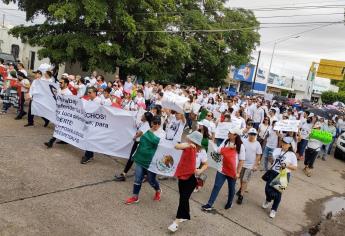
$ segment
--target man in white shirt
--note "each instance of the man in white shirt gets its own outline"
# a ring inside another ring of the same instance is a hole
[[[180,113],[175,113],[175,115],[173,115],[171,119],[168,123],[165,130],[166,134],[166,140],[170,140],[171,141],[175,144],[180,143],[182,138],[183,131],[186,123],[186,120],[184,115]]]
[[[253,127],[256,129],[258,129],[260,124],[263,122],[265,116],[265,112],[263,108],[262,107],[262,103],[263,102],[259,101],[257,103],[256,109],[254,113],[253,121],[254,123]]]
[[[107,87],[104,91],[102,95],[101,96],[101,100],[102,100],[101,104],[105,106],[111,106],[112,104],[111,97],[110,92],[111,94],[111,88]]]
[[[151,104],[152,91],[153,89],[151,86],[151,84],[147,82],[145,82],[144,91],[145,104],[147,109],[148,110]]]
[[[242,204],[244,192],[246,191],[248,183],[249,183],[252,173],[257,170],[260,163],[260,157],[262,153],[262,149],[260,144],[256,139],[257,133],[256,129],[252,128],[248,131],[248,139],[242,139],[246,151],[245,154],[245,159],[241,172],[240,177],[240,181],[241,183],[239,191],[237,193],[238,198],[237,202],[238,204]]]
[[[131,91],[133,86],[132,82],[132,78],[129,76],[127,76],[127,80],[124,85],[124,90],[127,91]]]

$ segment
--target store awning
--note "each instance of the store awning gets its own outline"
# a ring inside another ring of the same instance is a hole
[[[272,84],[267,84],[268,87],[271,87],[283,90],[291,91],[295,91],[294,90],[293,88],[283,87],[285,86],[280,86]]]

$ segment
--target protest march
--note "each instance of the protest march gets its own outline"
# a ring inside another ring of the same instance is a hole
[[[214,184],[209,199],[204,199],[204,204],[199,207],[205,212],[212,212],[219,193],[226,179],[228,183],[228,195],[224,209],[231,209],[235,204],[244,205],[248,191],[248,184],[256,171],[260,171],[266,187],[262,190],[265,194],[261,207],[268,210],[269,218],[275,218],[284,195],[288,194],[289,182],[298,165],[302,165],[306,178],[312,178],[314,173],[318,168],[315,161],[319,158],[325,162],[329,157],[336,138],[345,131],[344,116],[335,114],[326,117],[316,113],[318,104],[313,110],[301,106],[297,100],[293,103],[259,95],[247,96],[240,94],[229,97],[225,88],[216,88],[200,89],[193,86],[174,84],[163,85],[150,80],[140,84],[128,75],[124,81],[117,78],[113,81],[106,82],[103,76],[95,71],[88,77],[64,74],[59,78],[54,78],[50,71],[34,70],[34,78],[30,78],[24,68],[1,64],[1,85],[2,115],[15,108],[17,112],[16,120],[27,119],[26,127],[35,127],[35,119],[42,118],[46,128],[50,123],[54,129],[49,140],[41,144],[53,152],[56,143],[73,146],[83,151],[84,155],[80,159],[80,164],[85,165],[92,161],[97,162],[93,153],[100,153],[116,158],[126,159],[127,163],[123,171],[114,176],[115,182],[133,181],[133,189],[128,190],[129,197],[122,201],[127,205],[140,203],[140,192],[147,194],[141,187],[146,182],[154,189],[154,201],[160,201],[164,196],[159,182],[177,178],[179,190],[179,202],[175,219],[168,227],[169,231],[176,232],[184,222],[191,219],[189,201],[192,194],[203,190],[206,179],[214,178]],[[207,176],[206,171],[209,167],[216,170],[216,176]],[[128,173],[131,167],[134,171],[134,181],[129,178]]]

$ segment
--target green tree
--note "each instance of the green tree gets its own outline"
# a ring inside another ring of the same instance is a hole
[[[101,69],[113,73],[118,65],[122,74],[136,74],[148,79],[199,85],[200,86],[216,86],[222,84],[227,75],[228,65],[236,66],[249,62],[251,53],[259,42],[258,23],[253,12],[241,9],[227,9],[223,7],[224,0],[130,0],[70,0],[66,1],[56,0],[2,0],[6,3],[17,2],[20,9],[26,11],[27,20],[32,20],[39,14],[45,15],[46,19],[44,23],[31,26],[17,26],[11,30],[11,34],[31,44],[44,47],[39,51],[39,57],[48,57],[53,63],[73,62],[80,62],[84,70]]]

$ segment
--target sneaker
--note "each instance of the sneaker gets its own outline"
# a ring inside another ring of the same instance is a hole
[[[87,163],[92,161],[94,159],[92,158],[87,158],[84,156],[83,155],[81,162],[81,164],[87,164]]]
[[[168,230],[174,233],[175,232],[178,230],[178,224],[175,222],[173,222],[168,228]]]
[[[24,125],[24,127],[27,127],[34,126],[34,124],[27,123],[29,124]]]
[[[233,208],[232,207],[232,203],[227,203],[224,208],[225,210]]]
[[[204,211],[209,211],[213,210],[213,207],[208,204],[204,205],[200,208]]]
[[[158,176],[158,180],[167,180],[170,178],[167,176]]]
[[[49,123],[49,121],[47,121],[44,123],[44,127],[48,127]]]
[[[237,204],[241,205],[243,201],[243,196],[241,195],[239,196],[238,197]]]
[[[119,182],[126,181],[126,178],[124,174],[122,173],[118,176],[115,175],[114,180],[115,181]]]
[[[50,148],[52,148],[53,144],[52,142],[45,142],[44,145],[47,146],[48,150]]]
[[[188,221],[188,219],[177,219],[178,222],[181,223]]]
[[[270,218],[275,218],[276,214],[276,211],[275,210],[271,210],[270,214],[269,215]]]
[[[129,198],[128,198],[125,203],[125,204],[130,205],[136,203],[140,202],[139,201],[138,197],[134,196]]]
[[[262,205],[263,210],[264,209],[267,209],[269,207],[270,203],[271,202],[265,201]]]
[[[236,196],[240,196],[241,194],[241,189],[240,189],[236,192]]]
[[[153,199],[155,201],[160,201],[161,199],[161,192],[163,191],[159,190],[158,191],[157,190]]]

